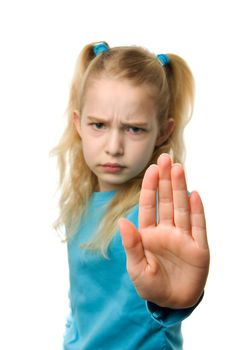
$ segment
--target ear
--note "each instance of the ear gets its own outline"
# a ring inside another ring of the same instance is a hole
[[[78,111],[75,110],[73,113],[73,121],[77,131],[81,139],[81,119],[79,114]]]
[[[165,126],[160,132],[157,138],[156,142],[156,146],[160,146],[161,145],[167,140],[174,130],[175,126],[175,122],[174,119],[170,118],[167,122]]]

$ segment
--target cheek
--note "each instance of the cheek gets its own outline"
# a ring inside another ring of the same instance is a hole
[[[147,144],[142,146],[144,147],[134,147],[132,150],[133,162],[134,160],[135,165],[137,165],[137,168],[140,168],[140,170],[144,169],[147,165],[151,158],[154,151],[155,146],[155,142],[150,142],[152,143],[145,143]]]
[[[100,154],[102,150],[101,140],[97,138],[97,139],[92,137],[88,134],[84,134],[83,132],[82,145],[82,149],[85,160],[89,163],[91,162],[91,163],[95,162],[95,161]]]
[[[83,153],[85,158],[89,158],[93,155],[95,148],[94,146],[93,148],[93,142],[89,142],[88,139],[83,139],[82,142],[82,147]]]
[[[153,153],[156,146],[156,134],[155,137],[151,137],[146,140],[140,144],[136,147],[135,146],[135,151],[137,148],[137,153],[139,156],[139,154],[143,157],[148,158],[150,159]]]

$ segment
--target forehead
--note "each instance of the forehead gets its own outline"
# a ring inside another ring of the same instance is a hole
[[[127,117],[134,113],[145,114],[155,112],[155,104],[153,99],[152,94],[151,88],[146,85],[136,86],[132,85],[129,81],[125,80],[115,79],[101,78],[93,80],[89,83],[85,94],[84,99],[83,109],[88,113],[100,113],[105,114],[120,113]]]

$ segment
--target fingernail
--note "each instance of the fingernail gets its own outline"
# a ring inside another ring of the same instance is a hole
[[[165,156],[171,159],[171,156],[167,153],[164,153],[160,154],[159,158],[163,156]]]
[[[156,164],[151,164],[147,169],[147,170],[152,169],[157,169],[158,167],[158,165]]]
[[[178,166],[179,167],[183,167],[181,163],[173,163],[172,167]]]

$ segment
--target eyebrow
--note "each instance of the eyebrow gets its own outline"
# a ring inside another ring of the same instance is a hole
[[[149,123],[144,121],[137,121],[131,120],[133,121],[122,123],[120,123],[124,126],[130,126],[128,125],[136,126],[145,127],[149,126]],[[104,117],[93,116],[87,116],[88,121],[103,123],[107,123],[110,121],[107,119],[102,118]]]

